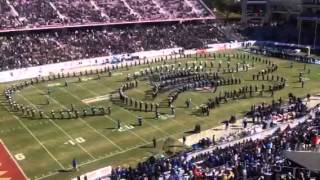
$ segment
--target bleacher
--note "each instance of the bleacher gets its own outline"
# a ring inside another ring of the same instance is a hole
[[[54,0],[50,1],[42,0],[0,0],[0,30],[2,31],[18,29],[31,29],[51,27],[53,26],[57,28],[59,27],[96,24],[125,23],[145,21],[156,21],[190,19],[209,19],[214,19],[214,15],[210,11],[200,0],[145,0],[76,0]]]

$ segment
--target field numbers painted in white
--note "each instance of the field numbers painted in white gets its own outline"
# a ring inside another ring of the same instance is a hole
[[[75,139],[78,143],[84,143],[86,140],[84,138],[80,137],[79,137]]]
[[[89,81],[93,79],[94,78],[90,77],[88,78],[83,78],[80,80],[85,81]]]
[[[129,130],[134,129],[134,126],[130,125],[125,125],[121,126],[118,130],[120,132],[128,131]]]
[[[14,155],[17,160],[20,161],[24,160],[26,158],[24,154],[20,153],[15,155]]]
[[[82,137],[78,137],[78,138],[73,139],[75,140],[69,140],[63,144],[69,144],[74,146],[75,145],[78,143],[79,144],[86,142],[86,140]]]

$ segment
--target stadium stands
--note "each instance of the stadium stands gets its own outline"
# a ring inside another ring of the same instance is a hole
[[[48,32],[44,33],[36,33],[20,34],[0,37],[0,58],[1,62],[0,69],[1,71],[10,69],[21,68],[67,61],[88,58],[106,56],[113,54],[129,53],[150,50],[157,50],[166,48],[181,47],[188,49],[205,47],[209,43],[225,42],[226,38],[216,25],[209,23],[190,22],[184,23],[165,25],[149,25],[129,27],[128,26],[120,27],[109,27],[102,29],[92,29]]]
[[[184,152],[178,155],[168,158],[164,158],[156,159],[152,158],[144,162],[139,163],[137,168],[130,168],[114,167],[111,178],[128,178],[141,179],[146,178],[150,179],[154,178],[159,179],[296,179],[310,179],[310,176],[316,175],[298,165],[288,161],[282,152],[288,150],[296,150],[302,147],[309,150],[316,147],[310,142],[319,127],[320,115],[320,110],[318,105],[309,115],[315,118],[306,120],[293,128],[288,127],[281,131],[275,131],[271,136],[267,136],[263,139],[249,140],[231,145],[227,145],[223,148],[217,147],[207,152],[188,158],[194,152]],[[297,112],[305,108],[298,98],[293,97],[294,101],[289,104]],[[211,142],[206,144],[212,144]]]
[[[60,23],[61,21],[55,11],[51,6],[51,4],[46,1],[40,0],[27,1],[23,0],[11,0],[11,5],[12,11],[16,11],[16,12],[18,16],[18,21],[22,24],[20,25],[27,26],[35,27],[42,26],[51,25]]]
[[[85,1],[81,0],[79,1],[68,0],[64,1],[58,0],[53,0],[52,3],[52,7],[55,7],[57,13],[59,13],[61,18],[61,19],[65,20],[63,22],[67,24],[85,24],[93,22],[102,22],[107,20],[106,18],[102,16],[100,11],[98,9],[94,9],[94,7],[90,2],[92,1]]]
[[[6,1],[1,0],[0,3],[0,29],[11,28],[15,27],[19,27],[19,24],[13,13],[12,14],[11,8],[6,2]]]
[[[298,30],[292,30],[291,26],[250,27],[242,29],[236,25],[231,27],[218,25],[209,20],[198,22],[188,21],[192,19],[214,19],[214,15],[207,8],[201,0],[49,0],[0,0],[0,31],[12,30],[70,26],[121,23],[133,23],[145,21],[184,20],[188,22],[152,23],[128,25],[61,29],[37,31],[26,33],[5,33],[0,38],[0,71],[8,70],[83,59],[143,51],[180,47],[187,49],[198,48],[203,48],[210,44],[230,41],[230,39],[241,40],[241,34],[257,40],[271,40],[289,42],[297,41],[296,36]],[[136,168],[126,168],[118,167],[113,169],[111,179],[172,179],[245,179],[249,178],[256,179],[262,177],[276,179],[276,175],[283,173],[287,175],[287,171],[277,170],[278,167],[300,168],[287,160],[283,155],[283,151],[296,149],[302,146],[311,148],[311,139],[314,135],[313,130],[320,130],[320,109],[317,109],[309,115],[317,117],[311,120],[307,120],[293,129],[288,128],[283,131],[277,131],[273,134],[263,139],[246,141],[221,148],[214,148],[215,143],[208,139],[201,139],[201,148],[213,148],[210,152],[199,154],[189,159],[187,157],[197,151],[182,152],[172,157],[159,159],[151,158],[147,161],[139,163]],[[268,126],[273,126],[272,114],[277,111],[276,115],[283,115],[285,110],[280,102],[278,107],[270,106],[269,110],[259,112],[260,120],[263,124],[269,122]],[[287,106],[286,111],[295,114],[304,114],[293,118],[299,118],[307,113],[306,107],[300,99],[295,97]],[[303,170],[296,172],[298,179],[307,179],[308,173]],[[302,43],[313,42],[309,37],[302,37]],[[253,114],[257,111],[253,108],[251,113]]]
[[[204,4],[198,0],[173,0],[169,1],[165,0],[111,0],[57,0],[48,1],[42,0],[0,0],[0,23],[1,21],[0,30],[5,30],[19,28],[33,28],[57,26],[57,27],[79,25],[87,25],[99,23],[107,24],[112,23],[136,22],[143,21],[156,21],[193,18],[214,18],[214,17]]]

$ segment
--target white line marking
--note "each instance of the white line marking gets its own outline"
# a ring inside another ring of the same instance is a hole
[[[26,175],[22,169],[19,165],[15,158],[14,158],[9,150],[3,141],[0,139],[0,143],[2,144],[4,148],[7,152],[18,168],[25,178],[28,179]]]
[[[106,94],[108,95],[98,96],[91,98],[81,100],[83,103],[88,104],[102,101],[107,100],[111,99],[110,98],[110,94]]]
[[[81,163],[77,166],[80,167],[96,162],[112,157],[117,155],[125,153],[138,148],[142,146],[145,146],[149,144],[152,144],[152,142],[148,142],[141,144],[128,148],[124,150],[120,151],[114,153],[106,154],[103,156],[94,160],[89,161],[82,163]],[[39,178],[35,178],[35,180],[40,180],[58,174],[58,172],[55,173],[47,175]],[[170,135],[164,137],[157,140],[166,140],[168,138],[184,132],[185,131],[181,132],[180,132]]]
[[[0,133],[3,134],[14,132],[19,130],[23,130],[25,128],[21,127],[17,127],[15,128],[11,128],[3,130],[0,130]],[[41,123],[37,122],[38,123],[33,122],[29,123],[30,124],[25,126],[29,127],[34,127],[39,126],[44,124],[48,124],[48,121],[44,122],[39,122]]]
[[[60,167],[60,168],[65,169],[64,167],[53,155],[44,145],[32,132],[20,119],[21,118],[19,118],[14,114],[1,102],[1,103],[6,110],[19,122],[21,126],[25,128],[30,135],[42,146],[49,155]]]
[[[167,135],[169,135],[169,134],[158,127],[153,125],[154,124],[148,123],[150,122],[145,121],[145,123],[158,130],[162,132]],[[128,113],[132,116],[136,118],[137,118],[139,117],[133,114],[133,113],[129,111],[124,108],[122,108],[120,107],[119,109]],[[83,86],[77,85],[79,87],[85,90],[94,95],[98,95],[96,93],[92,91],[82,87]],[[110,90],[109,87],[108,89]]]
[[[122,148],[112,141],[107,137],[103,134],[98,131],[98,130],[94,128],[89,124],[81,118],[79,118],[85,125],[101,136],[107,140],[120,150],[124,150]],[[67,107],[63,105],[59,102],[53,98],[52,97],[48,97],[52,100],[57,104],[58,104],[62,107],[66,109],[67,109]],[[41,92],[43,91],[33,86],[31,87],[33,87],[39,91],[41,91]],[[69,94],[73,96],[70,92]],[[67,90],[66,92],[68,92]]]
[[[130,132],[136,136],[140,139],[144,141],[145,142],[149,142],[147,141],[143,138],[131,130],[128,131]],[[79,97],[72,94],[64,89],[60,88],[60,89],[69,94],[76,99],[80,100],[80,99]],[[103,116],[111,120],[112,121],[116,124],[118,124],[116,123],[118,122],[109,116],[105,115]],[[79,87],[83,89],[85,89],[81,86],[77,85]],[[86,106],[90,107],[89,105],[85,104]],[[95,95],[94,93],[93,95]],[[123,150],[122,148],[121,150]]]
[[[44,115],[52,124],[62,132],[69,138],[73,140],[75,138],[71,138],[73,137],[69,134],[62,128],[57,124],[50,118],[46,115]],[[81,149],[89,155],[92,159],[97,159],[83,147],[78,143],[76,143]],[[20,94],[18,95],[22,98],[27,102],[33,107],[34,107],[34,108],[39,110],[35,105],[23,96],[23,95]]]

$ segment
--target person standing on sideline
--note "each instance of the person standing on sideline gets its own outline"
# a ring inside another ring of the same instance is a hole
[[[215,134],[213,134],[212,138],[212,142],[214,146],[216,144],[215,139]]]
[[[243,128],[246,129],[248,123],[247,118],[248,117],[244,117],[243,122]]]
[[[73,158],[72,162],[72,166],[74,171],[78,171],[78,167],[76,158]]]
[[[140,115],[138,118],[138,125],[141,126],[142,126],[142,117]]]
[[[117,129],[119,130],[121,128],[121,124],[120,120],[117,120]]]
[[[157,142],[156,138],[153,138],[152,142],[153,140],[153,147],[156,148],[157,146]]]
[[[225,121],[225,129],[227,130],[229,127],[229,121],[227,121],[229,120]]]

